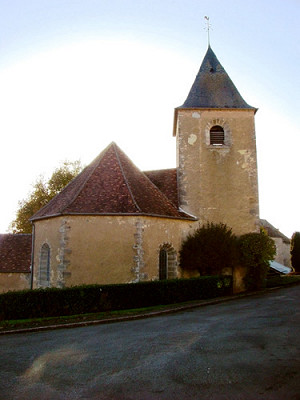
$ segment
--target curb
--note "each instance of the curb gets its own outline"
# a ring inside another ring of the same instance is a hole
[[[28,333],[41,332],[50,330],[67,329],[112,323],[131,321],[134,320],[150,318],[158,316],[171,314],[184,311],[191,309],[228,302],[234,300],[236,300],[263,294],[276,290],[292,286],[297,286],[294,284],[275,287],[253,292],[206,300],[195,303],[183,305],[177,307],[173,305],[173,307],[167,309],[143,313],[139,313],[120,317],[113,317],[96,320],[94,320],[62,324],[48,325],[29,328],[24,328],[0,331],[0,336],[5,335],[23,333]]]

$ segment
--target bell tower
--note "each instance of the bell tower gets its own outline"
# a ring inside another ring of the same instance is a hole
[[[241,96],[209,45],[200,68],[186,100],[183,105],[175,109],[174,120],[174,134],[177,144],[177,174],[179,198],[179,206],[185,211],[199,218],[200,222],[226,223],[237,235],[258,230],[259,209],[255,125],[254,119],[257,109],[248,105]]]

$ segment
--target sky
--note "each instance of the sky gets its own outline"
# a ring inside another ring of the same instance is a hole
[[[7,233],[10,222],[15,218],[19,200],[25,199],[40,175],[47,177],[65,160],[79,160],[86,166],[114,140],[141,171],[176,167],[176,144],[172,134],[174,108],[183,103],[195,78],[208,46],[205,15],[210,17],[210,45],[247,103],[257,108],[256,121],[260,207],[260,217],[266,219],[287,236],[300,229],[300,195],[299,172],[300,128],[300,0],[180,0],[0,0],[0,174],[1,182],[0,233]]]

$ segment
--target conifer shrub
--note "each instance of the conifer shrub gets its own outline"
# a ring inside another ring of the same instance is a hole
[[[180,265],[182,269],[198,271],[201,276],[210,275],[216,275],[221,274],[224,268],[228,268],[232,269],[237,263],[237,237],[232,233],[232,229],[225,224],[221,223],[217,224],[212,223],[208,223],[205,225],[201,226],[192,233],[188,235],[182,245],[180,252]]]
[[[291,252],[290,250],[291,258],[291,263],[296,273],[300,273],[300,232],[294,232],[293,236],[292,234],[291,245]]]
[[[258,233],[250,233],[240,236],[238,240],[239,256],[240,263],[248,270],[244,279],[247,290],[258,290],[265,286],[266,278],[270,263],[274,258],[276,254],[276,247],[274,241],[262,230]]]

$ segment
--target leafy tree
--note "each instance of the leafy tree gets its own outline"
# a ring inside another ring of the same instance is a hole
[[[183,269],[190,270],[197,270],[202,275],[216,275],[221,273],[224,268],[233,268],[237,263],[236,259],[237,255],[236,237],[230,228],[228,228],[226,224],[221,224],[208,223],[205,225],[200,227],[193,233],[188,235],[186,239],[183,243],[180,252],[180,264]]]
[[[19,201],[19,208],[16,214],[16,218],[10,225],[10,230],[14,233],[31,233],[32,227],[29,218],[45,205],[57,194],[82,170],[81,161],[77,160],[73,162],[69,161],[64,161],[61,166],[55,169],[48,181],[41,175],[33,185],[33,191],[28,195],[26,199]]]
[[[290,250],[291,256],[291,262],[293,269],[294,267],[295,272],[300,273],[300,232],[294,232],[293,236],[292,234],[291,247],[291,252]]]
[[[242,235],[238,240],[239,250],[240,255],[239,256],[241,264],[247,268],[247,272],[245,278],[245,283],[248,290],[257,290],[264,286],[267,273],[269,266],[269,262],[273,260],[276,254],[276,247],[274,241],[266,234],[264,230],[261,230],[260,233],[250,233]]]

